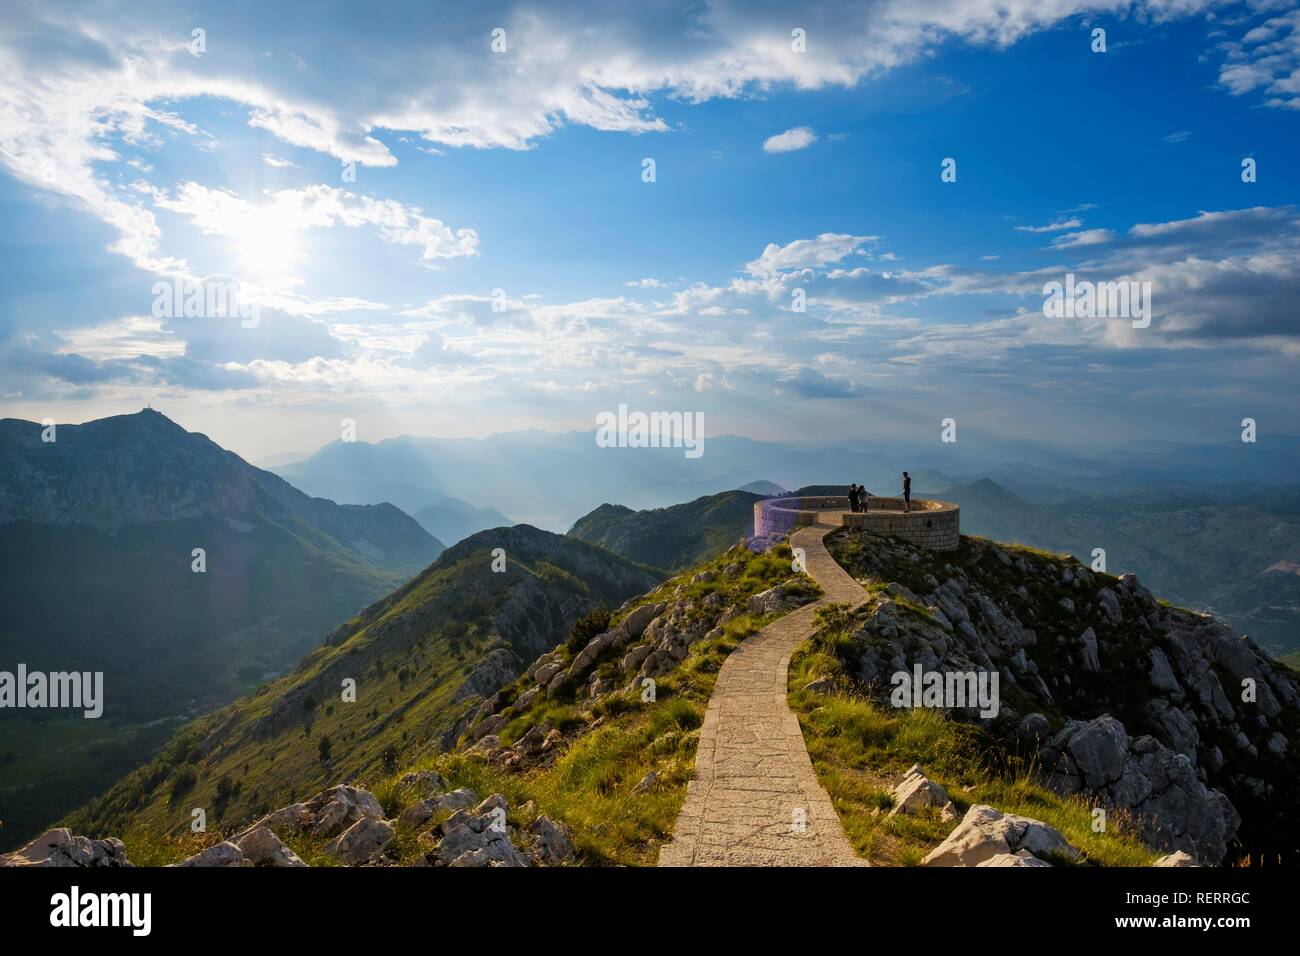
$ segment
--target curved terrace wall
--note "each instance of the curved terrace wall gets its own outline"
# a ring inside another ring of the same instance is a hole
[[[801,526],[830,523],[865,528],[875,533],[894,536],[931,550],[944,551],[957,549],[960,537],[959,510],[957,504],[927,499],[913,499],[910,512],[904,513],[902,497],[869,497],[867,512],[850,512],[847,496],[786,496],[761,500],[754,504],[754,531],[756,535],[787,534]]]

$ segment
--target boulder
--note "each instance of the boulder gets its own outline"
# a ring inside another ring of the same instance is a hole
[[[789,585],[794,582],[784,582],[752,596],[746,601],[746,608],[751,614],[760,615],[766,615],[782,613],[800,605],[804,601],[789,592]]]
[[[1098,605],[1111,623],[1116,625],[1122,623],[1123,616],[1117,595],[1111,588],[1103,588],[1097,592]]]
[[[614,647],[622,647],[639,639],[642,635],[651,621],[664,610],[665,604],[661,603],[655,604],[641,604],[627,614],[621,622],[614,628],[612,642]]]
[[[132,865],[127,861],[124,845],[121,840],[114,838],[96,840],[74,834],[67,828],[54,828],[46,832],[21,848],[8,854],[0,854],[0,867],[127,867]]]
[[[805,684],[803,689],[814,694],[823,695],[830,694],[835,691],[835,683],[833,679],[829,677],[819,677]]]
[[[1191,757],[1146,734],[1131,741],[1122,723],[1109,714],[1087,721],[1071,721],[1039,751],[1048,787],[1065,794],[1088,792],[1110,806],[1132,811],[1146,843],[1168,851],[1179,850],[1215,865],[1222,861],[1241,821],[1239,814],[1223,792],[1205,786]],[[1148,710],[1157,726],[1182,748],[1195,750],[1196,730],[1180,709],[1162,701],[1153,701]]]
[[[1083,647],[1082,654],[1082,666],[1085,671],[1096,673],[1100,671],[1100,666],[1096,633],[1092,627],[1088,627],[1079,637]]]
[[[329,842],[323,850],[327,854],[335,857],[341,862],[351,866],[372,860],[384,850],[394,837],[394,827],[385,820],[369,817],[362,817],[344,832]]]
[[[572,861],[574,857],[574,850],[568,830],[562,825],[543,815],[538,817],[528,828],[535,840],[535,859],[542,864],[550,866],[561,865]]]
[[[1026,715],[1020,722],[1017,728],[1017,735],[1020,740],[1031,746],[1038,746],[1050,737],[1050,725],[1048,720],[1043,714],[1034,712]]]
[[[939,808],[941,817],[946,820],[957,819],[956,810],[945,789],[927,778],[919,765],[913,765],[893,791],[893,806],[888,815],[892,817],[901,814],[914,814],[923,809],[931,807]]]
[[[282,808],[265,816],[232,838],[236,842],[255,829],[265,826],[273,831],[286,827],[322,838],[332,837],[363,818],[383,819],[383,810],[377,799],[369,791],[346,785],[339,785],[321,792],[307,801]]]
[[[1023,850],[1043,861],[1056,857],[1072,860],[1081,860],[1082,854],[1068,843],[1059,831],[1047,824],[1030,818],[1003,813],[987,805],[972,806],[963,819],[944,841],[923,859],[922,866],[977,866],[1000,855],[1014,855]]]
[[[308,866],[267,827],[259,827],[242,836],[237,843],[237,847],[246,859],[254,865],[285,867],[303,867]]]
[[[650,644],[642,644],[630,649],[620,662],[619,666],[622,673],[635,673],[654,649]]]
[[[499,825],[499,818],[492,812],[476,815],[468,811],[458,811],[442,825],[442,838],[435,852],[442,862],[451,866],[529,866],[529,859],[513,846],[507,829]]]
[[[419,801],[410,805],[401,811],[397,820],[399,826],[420,827],[430,819],[441,809],[442,805],[436,797]]]
[[[180,867],[248,867],[254,865],[252,861],[248,860],[237,845],[227,840],[207,848],[176,865]]]

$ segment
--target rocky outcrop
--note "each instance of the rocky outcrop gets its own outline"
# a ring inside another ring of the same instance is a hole
[[[523,668],[523,663],[515,653],[508,648],[497,647],[484,656],[463,681],[453,697],[453,702],[460,702],[473,697],[494,693],[517,676]]]
[[[346,785],[339,785],[322,792],[308,801],[287,806],[266,815],[234,838],[236,842],[260,827],[266,827],[274,832],[282,828],[288,828],[320,838],[333,837],[363,818],[382,819],[385,814],[377,799],[369,791]]]
[[[502,794],[493,794],[470,809],[461,809],[420,837],[421,844],[429,848],[417,865],[461,867],[501,866],[508,867],[525,867],[533,865],[558,866],[573,862],[574,850],[568,829],[544,816],[538,816],[523,830],[510,824],[508,803]]]
[[[1143,833],[1155,848],[1184,850],[1203,863],[1217,863],[1241,849],[1300,860],[1300,821],[1290,809],[1285,794],[1300,791],[1300,756],[1291,742],[1300,734],[1300,694],[1293,676],[1247,638],[1210,616],[1162,604],[1130,573],[1117,578],[1092,572],[1074,561],[964,538],[958,553],[935,555],[896,540],[841,531],[828,538],[832,551],[856,577],[873,581],[876,597],[855,615],[852,639],[841,653],[846,671],[877,700],[888,704],[893,674],[902,671],[997,673],[1002,693],[997,716],[982,716],[975,708],[949,708],[952,718],[975,721],[1031,760],[1040,746],[1054,745],[1035,761],[1059,790],[1087,795],[1143,821]],[[1088,764],[1105,754],[1106,765]]]
[[[1197,774],[1195,764],[1187,754],[1174,751],[1148,734],[1131,741],[1122,723],[1107,714],[1086,722],[1071,721],[1039,751],[1048,785],[1065,794],[1085,792],[1100,797],[1105,805],[1131,811],[1147,843],[1160,849],[1185,851],[1201,862],[1221,863],[1241,821],[1229,798],[1217,790],[1206,787]]]
[[[1040,821],[999,811],[985,804],[971,807],[958,825],[943,842],[922,860],[923,866],[995,866],[1052,865],[1052,861],[1076,861],[1082,859],[1082,854],[1070,844],[1058,830]],[[1038,862],[1028,862],[1026,856],[1031,856]]]
[[[124,846],[121,840],[113,838],[99,840],[73,834],[68,828],[56,828],[48,831],[18,850],[5,854],[0,854],[0,867],[78,867],[87,868],[132,866],[127,860]]]

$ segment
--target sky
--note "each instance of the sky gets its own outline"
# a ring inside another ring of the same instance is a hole
[[[151,406],[251,459],[311,450],[338,437],[345,417],[368,442],[404,434],[458,437],[521,429],[593,429],[600,412],[628,408],[704,413],[707,433],[789,440],[939,442],[943,418],[956,419],[959,436],[1096,444],[1148,439],[1214,443],[1236,438],[1246,416],[1266,435],[1298,432],[1300,222],[1295,175],[1300,143],[1300,12],[1293,4],[1047,0],[828,3],[35,3],[7,0],[0,24],[0,416],[74,423]],[[1150,283],[1150,324],[1112,317],[1046,317],[1044,285],[1075,280]],[[160,304],[157,284],[222,280],[258,309],[254,326],[238,314],[186,315]]]

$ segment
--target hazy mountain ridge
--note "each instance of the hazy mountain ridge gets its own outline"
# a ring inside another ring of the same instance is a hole
[[[57,425],[55,442],[43,442],[41,424],[10,419],[0,421],[0,442],[5,464],[0,473],[0,522],[24,520],[53,525],[89,525],[109,532],[127,524],[219,516],[239,519],[255,516],[273,520],[301,520],[331,535],[341,545],[373,558],[378,548],[384,565],[408,566],[430,560],[433,547],[414,522],[391,505],[355,506],[309,497],[278,476],[253,467],[200,434],[191,433],[149,408],[136,414],[98,420],[81,425]]]
[[[508,527],[516,523],[495,508],[478,508],[460,499],[449,497],[439,500],[414,513],[413,517],[433,536],[448,545],[454,544],[467,537],[481,531],[499,527]]]
[[[189,433],[157,412],[149,411],[78,425],[58,425],[54,442],[42,442],[42,425],[14,420],[0,422],[0,633],[0,668],[25,663],[30,670],[104,672],[104,715],[96,721],[55,709],[8,711],[0,729],[0,815],[6,824],[2,839],[10,844],[59,813],[89,798],[164,741],[172,721],[223,703],[297,661],[329,629],[433,560],[442,546],[406,515],[391,506],[356,507],[308,497],[275,475],[255,469],[201,435]]]

